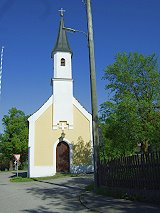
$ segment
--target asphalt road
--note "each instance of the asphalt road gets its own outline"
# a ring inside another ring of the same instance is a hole
[[[11,183],[9,180],[13,173],[7,172],[0,172],[0,213],[17,213],[21,212],[36,213],[68,213],[72,212],[83,213],[90,212],[81,204],[79,200],[79,196],[83,189],[84,189],[85,185],[91,182],[91,178],[81,177],[60,179],[43,181],[39,181],[20,183]]]
[[[10,172],[0,172],[0,213],[21,213],[25,212],[32,213],[92,213],[160,213],[160,206],[156,206],[148,204],[136,202],[120,199],[116,199],[109,197],[105,197],[91,193],[84,193],[84,187],[92,181],[92,177],[76,177],[51,180],[37,181],[21,183],[11,183],[9,180],[14,174]]]

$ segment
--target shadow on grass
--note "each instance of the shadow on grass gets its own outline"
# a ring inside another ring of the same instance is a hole
[[[27,178],[27,171],[19,171],[18,173],[18,177]],[[13,178],[17,177],[17,172],[15,171],[11,173],[14,174],[9,177],[9,178]]]

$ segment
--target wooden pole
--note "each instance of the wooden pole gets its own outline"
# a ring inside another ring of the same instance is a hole
[[[86,0],[86,9],[87,17],[88,35],[88,39],[89,55],[90,73],[90,79],[91,93],[91,97],[92,115],[92,126],[93,142],[94,156],[93,154],[94,164],[94,178],[95,188],[99,187],[98,186],[98,169],[97,165],[98,161],[98,152],[99,144],[98,125],[98,113],[97,104],[96,85],[96,76],[95,65],[94,46],[93,32],[92,19],[91,4],[91,0]]]

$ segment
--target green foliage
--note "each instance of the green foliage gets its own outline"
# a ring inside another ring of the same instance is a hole
[[[28,120],[27,122],[28,117],[20,110],[15,109],[17,108],[11,108],[8,113],[8,115],[4,115],[3,119],[2,120],[4,128],[4,133],[0,135],[0,145],[1,151],[6,158],[10,160],[14,159],[13,158],[13,154],[21,154],[21,163],[25,162],[27,158],[28,152]]]
[[[41,177],[33,178],[29,178],[25,176],[20,176],[11,178],[10,181],[13,182],[18,182],[16,183],[21,182],[27,182],[36,181],[40,181],[38,182],[49,180],[60,179],[70,177],[81,177],[85,175],[81,174],[69,174],[57,173],[53,176]]]
[[[0,154],[0,171],[5,171],[7,168],[9,171],[10,163],[9,159],[8,159],[4,156],[6,155]]]
[[[94,191],[94,184],[92,183],[90,184],[85,187],[85,191],[92,192],[90,191]]]
[[[160,72],[159,72],[157,59],[154,54],[147,56],[136,53],[125,54],[127,53],[118,53],[113,64],[107,67],[103,78],[107,81],[106,90],[111,91],[111,97],[109,101],[107,101],[101,105],[101,120],[102,122],[101,127],[105,136],[105,144],[106,156],[113,157],[132,154],[136,151],[137,144],[142,144],[142,152],[147,152],[149,144],[156,149],[160,148],[160,130],[159,132],[160,124]]]
[[[10,179],[11,182],[18,182],[16,183],[23,182],[28,182],[35,181],[31,178],[23,177],[19,176],[21,177],[15,177]]]
[[[83,139],[81,138],[83,137],[78,137],[78,140],[76,144],[73,144],[73,164],[76,165],[91,165],[92,163],[92,154],[91,145],[91,141],[85,143]]]

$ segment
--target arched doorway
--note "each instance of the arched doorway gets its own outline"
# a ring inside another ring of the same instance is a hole
[[[59,172],[69,172],[70,164],[69,158],[70,160],[69,151],[69,147],[67,143],[63,141],[61,142],[59,142],[56,149],[56,171]]]

